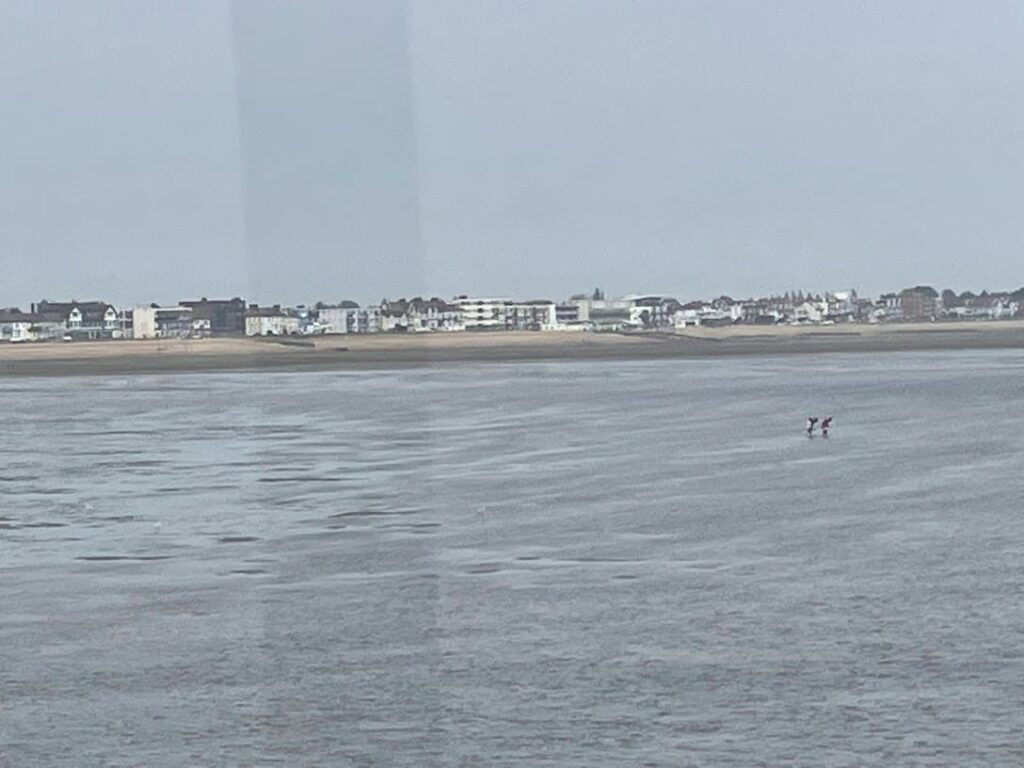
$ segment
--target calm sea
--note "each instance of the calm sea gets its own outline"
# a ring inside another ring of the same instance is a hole
[[[1003,352],[463,366],[388,372],[163,376],[0,380],[0,766],[340,766],[1021,765],[1024,755],[1024,354]],[[831,437],[807,439],[802,428],[808,414],[836,416]]]

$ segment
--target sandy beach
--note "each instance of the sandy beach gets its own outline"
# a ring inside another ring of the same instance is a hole
[[[574,359],[606,360],[734,355],[808,354],[859,352],[1024,348],[1024,321],[867,325],[690,328],[684,332],[657,334],[534,333],[524,332],[330,336],[298,339],[230,338],[215,339],[8,344],[0,346],[0,376],[135,374],[183,371],[276,370],[319,370],[417,366],[457,363]]]

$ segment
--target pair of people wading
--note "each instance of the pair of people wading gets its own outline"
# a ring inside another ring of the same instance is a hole
[[[813,436],[815,428],[819,421],[818,417],[810,416],[812,417],[808,417],[806,430],[807,436]],[[821,431],[823,436],[827,436],[832,423],[833,417],[829,416],[821,419]]]

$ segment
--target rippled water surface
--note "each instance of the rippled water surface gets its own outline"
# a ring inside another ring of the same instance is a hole
[[[612,363],[458,366],[413,371],[0,380],[0,766],[285,766],[973,765],[1024,765],[1024,354],[949,353]],[[831,438],[807,440],[801,429],[809,412],[837,416]]]

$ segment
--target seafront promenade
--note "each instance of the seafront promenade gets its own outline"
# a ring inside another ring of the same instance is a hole
[[[1024,320],[994,322],[956,322],[886,325],[846,324],[837,326],[693,328],[672,333],[562,333],[516,332],[425,334],[392,334],[321,336],[314,339],[215,338],[184,340],[137,340],[0,345],[0,376],[92,375],[245,370],[284,371],[409,367],[455,363],[490,363],[541,360],[602,360],[753,355],[982,349],[1024,349]]]

